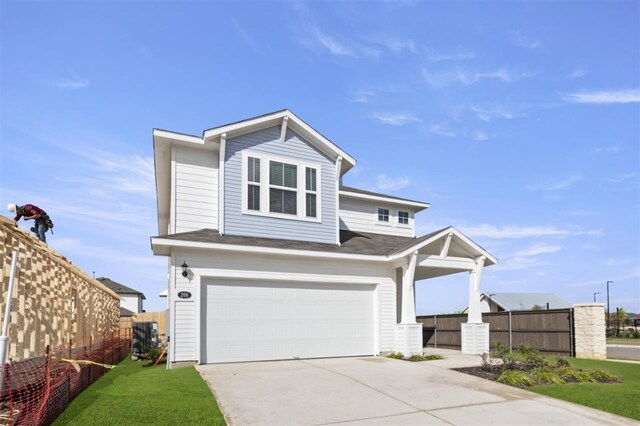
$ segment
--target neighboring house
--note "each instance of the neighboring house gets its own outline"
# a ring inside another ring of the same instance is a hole
[[[547,293],[492,293],[482,292],[480,298],[481,309],[482,313],[489,312],[516,311],[526,310],[547,309],[565,309],[573,307],[570,303],[553,294]],[[463,312],[467,312],[466,308]]]
[[[121,317],[123,312],[130,311],[132,314],[137,313],[144,312],[143,307],[143,301],[146,299],[143,293],[104,277],[100,277],[96,279],[99,281],[121,297]],[[123,307],[126,311],[122,311]],[[131,315],[123,315],[127,317]]]
[[[181,362],[207,363],[368,355],[397,351],[407,354],[422,353],[422,326],[415,321],[414,281],[468,271],[471,311],[463,327],[463,352],[478,353],[488,350],[488,325],[481,322],[479,287],[484,266],[494,265],[497,259],[452,226],[415,238],[415,215],[429,207],[428,203],[342,186],[342,176],[355,166],[355,159],[291,112],[284,110],[209,129],[199,137],[158,129],[153,130],[159,235],[151,238],[153,254],[169,257],[168,301],[169,307],[170,363]]]

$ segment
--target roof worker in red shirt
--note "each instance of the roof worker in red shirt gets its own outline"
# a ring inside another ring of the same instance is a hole
[[[21,217],[25,220],[34,220],[36,225],[30,229],[32,230],[41,241],[46,242],[45,232],[50,228],[54,226],[53,225],[49,217],[45,211],[34,205],[28,204],[21,206],[14,204],[9,204],[7,208],[11,212],[17,214],[14,218],[15,225],[18,226],[18,222]]]

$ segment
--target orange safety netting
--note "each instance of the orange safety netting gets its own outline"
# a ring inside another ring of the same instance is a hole
[[[130,339],[122,337],[116,333],[103,335],[98,338],[90,338],[83,342],[70,342],[66,345],[51,348],[47,347],[47,355],[7,364],[4,369],[2,390],[0,394],[0,425],[24,425],[35,426],[51,424],[65,409],[72,400],[92,383],[108,371],[107,367],[86,362],[91,361],[109,366],[117,364],[130,353]],[[74,360],[83,361],[77,364]]]

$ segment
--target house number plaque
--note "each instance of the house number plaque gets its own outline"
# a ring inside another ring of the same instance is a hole
[[[182,299],[187,299],[191,298],[192,294],[188,291],[182,291],[178,292],[178,297]]]

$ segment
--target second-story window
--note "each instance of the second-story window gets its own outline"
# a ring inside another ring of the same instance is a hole
[[[248,183],[247,192],[247,209],[259,211],[260,209],[260,158],[248,157],[248,161],[247,170],[248,174],[247,179]]]
[[[322,170],[320,164],[294,158],[284,157],[256,151],[244,151],[242,155],[242,189],[241,198],[242,214],[292,220],[321,223],[322,219]]]
[[[282,213],[286,214],[297,215],[297,165],[274,161],[270,161],[269,198],[269,211],[273,213]]]
[[[398,211],[398,222],[399,224],[408,225],[409,223],[409,213],[406,211]]]
[[[317,181],[316,177],[317,173],[315,168],[306,167],[305,170],[306,190],[305,194],[306,204],[306,217],[317,217]]]
[[[381,222],[389,222],[389,209],[383,208],[378,208],[378,221]]]

